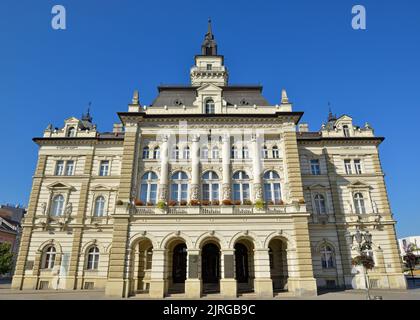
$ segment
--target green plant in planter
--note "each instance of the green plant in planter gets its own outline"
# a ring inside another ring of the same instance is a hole
[[[257,201],[256,199],[255,205],[256,209],[261,210],[264,208],[264,201],[260,199],[258,199]]]
[[[252,205],[252,201],[247,199],[243,201],[243,204],[246,205]]]
[[[165,210],[166,204],[164,201],[159,201],[157,204],[157,206],[158,208],[163,210],[164,208]]]

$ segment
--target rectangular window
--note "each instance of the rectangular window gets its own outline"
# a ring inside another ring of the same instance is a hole
[[[207,70],[210,70],[208,71],[212,70],[212,64],[207,64]]]
[[[72,160],[68,161],[67,160],[66,167],[65,175],[70,176],[74,174],[74,161]]]
[[[234,184],[233,187],[233,200],[238,201],[236,200],[241,200],[240,193],[240,185],[238,184]]]
[[[213,184],[212,187],[212,200],[218,200],[219,198],[219,185],[217,184]]]
[[[275,201],[272,198],[271,189],[271,185],[267,183],[265,184],[264,185],[264,197],[266,201]]]
[[[140,199],[145,205],[147,201],[147,189],[148,185],[146,184],[141,184]]]
[[[154,203],[152,204],[156,204],[157,194],[157,184],[151,184],[150,187],[150,197],[149,202]]]
[[[311,174],[314,175],[320,175],[321,173],[320,168],[320,164],[318,159],[314,159],[310,161],[311,169]]]
[[[243,200],[246,201],[244,200],[248,200],[250,199],[249,184],[245,184],[241,185],[243,186]]]
[[[362,174],[362,169],[361,162],[358,158],[357,160],[354,160],[354,165],[356,174]]]
[[[56,166],[55,175],[63,175],[64,173],[64,161],[60,160],[61,161],[57,161]]]
[[[172,184],[171,189],[171,200],[178,201],[178,185],[176,184]]]
[[[188,184],[182,184],[181,187],[181,201],[187,201],[188,197]]]
[[[99,175],[102,176],[108,176],[109,174],[109,161],[107,160],[105,160],[100,162],[100,170]]]
[[[275,202],[277,202],[281,200],[281,194],[280,183],[274,183],[274,192]]]
[[[209,185],[210,184],[203,184],[203,200],[207,201],[210,200]]]
[[[345,169],[346,174],[352,174],[352,171],[351,160],[346,159],[345,161],[344,159],[344,163]]]

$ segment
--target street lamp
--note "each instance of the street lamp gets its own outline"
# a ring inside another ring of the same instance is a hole
[[[358,229],[357,229],[356,233],[352,235],[353,234],[347,233],[346,238],[350,245],[351,249],[354,241],[358,244],[355,248],[358,252],[360,256],[364,255],[365,250],[370,250],[372,246],[372,234],[367,231],[363,233]],[[371,298],[369,290],[369,284],[367,275],[367,271],[365,267],[362,262],[366,291],[367,299],[371,301]]]

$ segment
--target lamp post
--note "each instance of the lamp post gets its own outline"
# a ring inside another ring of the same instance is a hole
[[[352,235],[352,234],[348,233],[346,237],[347,237],[348,244],[349,242],[350,244],[351,249],[352,247],[354,242],[356,242],[357,246],[355,247],[359,254],[361,256],[365,254],[364,251],[366,250],[370,250],[372,246],[372,234],[367,231],[363,233],[358,229],[357,229],[356,233]],[[369,284],[367,275],[367,271],[366,267],[362,263],[365,282],[367,300],[371,300],[371,298],[369,288]]]

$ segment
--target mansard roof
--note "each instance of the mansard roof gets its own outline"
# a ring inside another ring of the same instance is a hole
[[[192,106],[196,98],[196,92],[198,88],[190,85],[162,85],[158,87],[158,95],[151,105],[153,107],[176,106],[176,105],[183,106]],[[269,102],[262,96],[262,85],[230,85],[220,87],[223,91],[223,97],[229,105],[245,105],[270,106]]]

